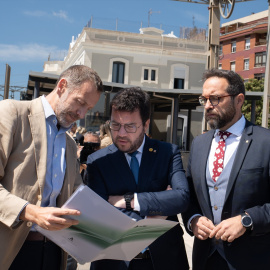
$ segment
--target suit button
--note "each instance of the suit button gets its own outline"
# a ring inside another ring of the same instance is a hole
[[[214,209],[214,210],[218,210],[218,208],[215,204]]]
[[[27,223],[27,227],[32,227],[33,223],[32,225],[32,222],[28,221]]]
[[[218,187],[216,186],[214,186],[214,190],[217,191],[218,189]]]

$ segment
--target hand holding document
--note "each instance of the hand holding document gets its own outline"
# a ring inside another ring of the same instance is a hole
[[[160,219],[144,219],[137,221],[129,217],[110,204],[85,185],[81,185],[61,208],[75,209],[80,211],[81,215],[76,217],[80,224],[58,231],[51,231],[45,230],[38,226],[35,227],[38,231],[61,247],[81,264],[102,259],[112,259],[130,261],[139,253],[148,246],[161,235],[179,223]]]

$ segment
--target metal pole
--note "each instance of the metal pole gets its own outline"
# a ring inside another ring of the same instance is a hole
[[[268,6],[269,4],[268,13],[268,23],[267,42],[267,48],[266,55],[267,53],[266,66],[265,73],[264,90],[263,103],[262,122],[262,127],[268,128],[269,111],[269,107],[270,89],[270,83],[269,79],[270,75],[270,69],[269,67],[270,63],[269,59],[270,51],[269,40],[270,22],[269,16],[270,12],[270,0],[268,0]]]
[[[10,77],[11,69],[9,65],[7,63],[6,66],[6,70],[5,79],[4,94],[4,99],[8,99],[9,93]]]
[[[178,121],[179,104],[179,100],[178,97],[174,97],[173,100],[173,106],[174,110],[172,112],[173,118],[172,125],[171,130],[172,128],[172,142],[173,144],[177,144],[177,137]]]
[[[34,99],[39,97],[40,93],[40,82],[39,81],[35,81],[34,93],[33,98]]]
[[[219,0],[210,0],[209,5],[209,23],[208,42],[208,46],[209,44],[208,51],[207,68],[209,69],[213,68],[217,68],[217,56],[219,43],[220,25],[220,17],[219,4]]]

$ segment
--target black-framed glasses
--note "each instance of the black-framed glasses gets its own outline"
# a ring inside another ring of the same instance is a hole
[[[135,126],[137,125],[132,123],[130,124],[122,124],[115,122],[110,122],[110,129],[114,131],[118,131],[122,128],[120,127],[123,126],[126,132],[129,133],[136,133],[137,130],[143,123],[138,126]]]
[[[219,103],[221,98],[227,97],[230,96],[237,96],[235,95],[229,95],[219,96],[215,95],[211,95],[207,98],[203,96],[200,96],[199,99],[200,104],[203,106],[205,106],[207,102],[207,100],[209,100],[212,106],[217,106]]]

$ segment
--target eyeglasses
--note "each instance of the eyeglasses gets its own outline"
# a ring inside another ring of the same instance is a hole
[[[210,95],[209,98],[203,97],[205,96],[200,96],[199,99],[200,104],[203,106],[205,106],[207,102],[207,100],[209,100],[212,106],[217,106],[219,103],[221,98],[227,97],[230,96],[237,96],[235,95],[230,95],[220,96],[214,95]]]
[[[122,128],[120,127],[123,126],[126,132],[129,133],[136,133],[138,127],[139,128],[142,124],[138,126],[135,125],[137,124],[122,124],[114,122],[110,122],[110,129],[114,131],[118,131]]]

